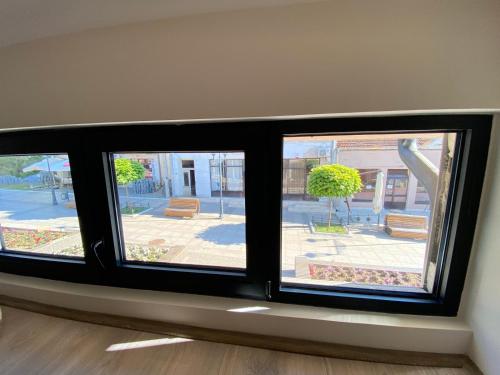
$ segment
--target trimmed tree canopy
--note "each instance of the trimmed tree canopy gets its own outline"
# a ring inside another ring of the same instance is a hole
[[[124,158],[115,159],[115,170],[117,183],[120,185],[128,185],[129,183],[143,179],[145,175],[145,170],[142,164],[139,163],[139,162]]]
[[[308,178],[307,189],[307,194],[317,197],[340,198],[347,198],[362,190],[362,184],[358,169],[352,168],[338,164],[332,164],[330,165],[323,165],[313,168],[310,173]]]

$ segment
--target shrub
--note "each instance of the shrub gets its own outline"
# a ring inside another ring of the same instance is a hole
[[[362,189],[362,184],[358,169],[352,168],[338,164],[333,164],[329,165],[323,165],[313,168],[308,176],[307,189],[308,194],[315,197],[324,197],[329,198],[330,202],[329,203],[328,226],[331,226],[331,218],[333,198],[345,198],[348,205],[347,197],[350,197]]]
[[[143,179],[145,175],[145,168],[139,162],[124,158],[119,158],[114,161],[115,168],[116,180],[119,185],[124,185],[125,187],[127,197],[128,197],[128,184]],[[128,208],[129,203],[127,198],[127,206]]]

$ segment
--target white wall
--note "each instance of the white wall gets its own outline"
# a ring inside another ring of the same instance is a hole
[[[446,108],[474,108],[497,107],[500,102],[500,19],[500,2],[496,0],[429,0],[411,1],[389,0],[340,0],[272,8],[203,15],[96,30],[31,42],[0,49],[0,127],[96,122],[323,113]]]
[[[385,0],[342,0],[286,7],[212,14],[88,31],[76,34],[44,39],[0,49],[0,128],[93,122],[274,115],[420,109],[500,107],[500,2],[496,0],[427,0],[415,1]],[[476,243],[476,250],[468,283],[468,297],[463,299],[462,314],[476,330],[471,353],[485,372],[498,373],[499,333],[498,253],[499,201],[500,197],[498,156],[490,157],[489,178]],[[411,347],[411,336],[407,336],[407,347]],[[294,327],[288,327],[287,334],[292,335]],[[495,142],[499,143],[498,124]],[[397,342],[402,349],[404,339]]]
[[[500,264],[500,157],[499,151],[500,141],[500,116],[497,116],[491,143],[491,148],[481,206],[480,217],[476,230],[474,252],[470,262],[466,284],[462,299],[460,314],[469,324],[473,330],[473,338],[468,351],[471,357],[486,374],[500,374],[500,274],[499,270]]]

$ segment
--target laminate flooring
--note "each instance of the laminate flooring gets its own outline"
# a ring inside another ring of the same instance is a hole
[[[282,375],[301,374],[338,375],[381,374],[430,375],[463,375],[476,373],[469,364],[462,368],[440,368],[383,364],[296,354],[242,346],[185,339],[68,320],[12,308],[0,306],[3,316],[0,325],[0,374],[4,375],[17,374],[21,375],[98,374],[132,374],[136,375],[173,374],[177,375],[192,374],[208,375],[215,374]]]

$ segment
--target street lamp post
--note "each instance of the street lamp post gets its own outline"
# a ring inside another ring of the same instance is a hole
[[[49,160],[50,156],[46,158],[49,175],[51,176],[52,185],[51,183],[52,202],[53,205],[58,205],[58,202],[56,197],[55,188],[55,178],[52,173]]]
[[[222,174],[223,170],[222,168],[221,153],[219,153],[219,168],[220,186],[220,219],[222,219],[224,214],[223,201],[223,195],[222,191],[223,178]]]

